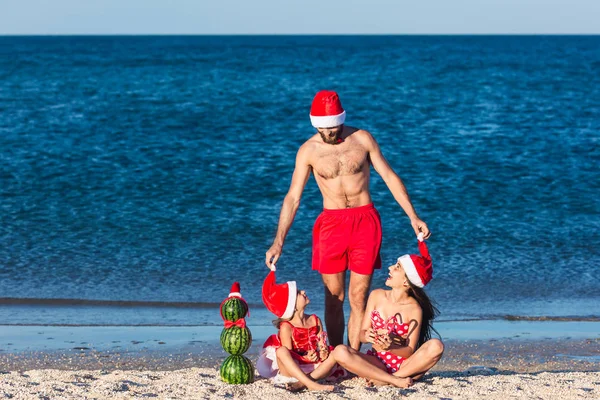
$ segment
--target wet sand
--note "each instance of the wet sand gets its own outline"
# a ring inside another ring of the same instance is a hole
[[[475,366],[483,366],[507,372],[532,373],[537,372],[600,371],[600,339],[572,340],[522,340],[449,340],[445,342],[446,350],[443,358],[434,370],[448,372],[464,371]],[[227,355],[220,347],[202,345],[198,347],[155,349],[113,349],[100,351],[82,347],[75,347],[69,350],[47,351],[0,352],[0,370],[9,371],[22,371],[38,369],[77,370],[130,370],[171,371],[179,369],[198,367],[203,368],[217,368]],[[245,355],[253,361],[257,359],[261,344],[255,342]]]

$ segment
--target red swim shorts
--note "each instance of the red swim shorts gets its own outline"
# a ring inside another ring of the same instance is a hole
[[[312,269],[318,271],[322,274],[335,274],[349,269],[359,274],[368,275],[372,274],[374,270],[381,268],[380,250],[382,237],[382,233],[380,215],[372,203],[361,207],[342,209],[324,209],[317,219],[313,229],[313,246]]]

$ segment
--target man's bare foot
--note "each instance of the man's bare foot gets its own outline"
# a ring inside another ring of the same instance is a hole
[[[393,385],[400,388],[407,388],[412,386],[413,384],[413,379],[409,377],[403,378],[397,377],[394,381]]]

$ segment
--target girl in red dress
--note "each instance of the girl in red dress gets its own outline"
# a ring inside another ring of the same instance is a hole
[[[273,323],[279,330],[278,334],[270,336],[266,341],[257,363],[257,369],[260,375],[266,378],[272,378],[275,383],[291,383],[300,381],[305,386],[312,390],[333,390],[333,386],[320,384],[316,382],[307,375],[316,370],[327,359],[332,348],[327,345],[326,334],[323,330],[321,321],[316,314],[305,314],[305,308],[311,302],[304,290],[298,290],[295,281],[289,281],[284,284],[276,285],[275,280],[275,274],[273,270],[267,277],[263,285],[263,300],[268,309],[279,317]],[[342,375],[346,372],[328,363],[325,367],[327,375]]]

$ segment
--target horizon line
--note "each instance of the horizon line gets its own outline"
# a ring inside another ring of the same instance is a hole
[[[30,37],[35,36],[39,37],[44,36],[127,36],[600,36],[600,32],[594,33],[0,33],[0,37]]]

